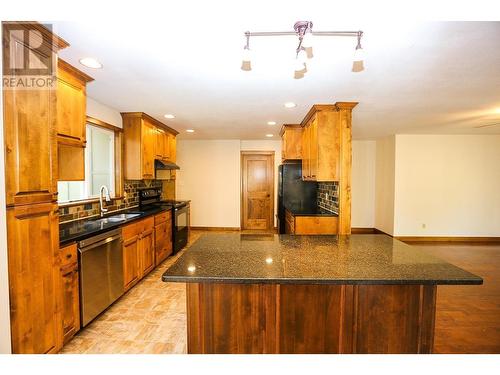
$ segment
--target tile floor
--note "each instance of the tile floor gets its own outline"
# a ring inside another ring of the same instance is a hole
[[[117,354],[130,353],[186,353],[186,306],[185,283],[165,283],[161,281],[161,276],[168,267],[182,254],[183,250],[174,257],[170,257],[166,260],[117,301],[106,311],[90,324],[79,332],[70,342],[65,345],[61,353],[68,354],[82,354],[113,353]],[[191,230],[190,243],[194,242],[202,232]]]

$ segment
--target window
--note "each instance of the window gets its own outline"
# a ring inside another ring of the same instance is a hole
[[[58,199],[59,203],[94,198],[98,197],[101,185],[106,185],[109,189],[111,197],[115,197],[115,133],[111,130],[105,129],[91,124],[87,124],[86,129],[87,139],[87,143],[85,151],[85,181],[58,181]]]

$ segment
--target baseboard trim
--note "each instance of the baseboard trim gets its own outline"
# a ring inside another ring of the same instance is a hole
[[[240,231],[241,228],[239,227],[212,227],[194,226],[190,226],[190,229],[196,230],[215,231]]]
[[[432,236],[395,236],[395,238],[401,241],[408,242],[472,242],[479,243],[496,242],[500,242],[500,237],[454,237]]]
[[[374,228],[351,228],[351,234],[374,234],[376,233],[376,229]]]

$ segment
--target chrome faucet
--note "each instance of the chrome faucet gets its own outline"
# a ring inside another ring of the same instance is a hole
[[[99,200],[100,206],[100,216],[103,217],[104,215],[108,210],[108,209],[103,207],[103,190],[105,193],[105,198],[106,202],[110,202],[111,200],[109,193],[109,189],[104,185],[103,184],[100,188]]]

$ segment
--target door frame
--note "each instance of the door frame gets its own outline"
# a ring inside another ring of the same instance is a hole
[[[274,189],[275,191],[275,151],[256,151],[246,150],[244,151],[240,151],[240,229],[244,231],[244,201],[243,196],[244,198],[243,176],[244,176],[243,172],[244,170],[243,157],[247,155],[264,155],[271,156],[272,174],[271,204],[270,203],[271,219],[269,231],[274,230],[275,210],[274,208],[275,204]]]

